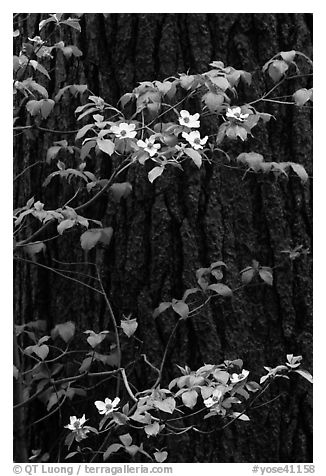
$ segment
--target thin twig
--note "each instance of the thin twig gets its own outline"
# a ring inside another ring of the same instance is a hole
[[[122,357],[120,341],[117,322],[112,308],[106,292],[105,292],[103,284],[98,266],[96,266],[96,269],[98,277],[100,287],[106,303],[107,308],[109,312],[114,330],[117,349],[118,359],[118,365],[119,369],[121,367],[121,363]],[[120,391],[120,373],[117,380],[116,395],[117,396],[118,396]]]
[[[38,261],[27,260],[29,259],[18,257],[19,256],[14,256],[14,260],[22,261],[27,263],[36,265],[42,268],[46,269],[55,273],[65,278],[78,283],[98,293],[99,294],[103,294],[102,292],[95,288],[81,281],[71,277],[59,272],[53,268],[47,266],[37,262]]]

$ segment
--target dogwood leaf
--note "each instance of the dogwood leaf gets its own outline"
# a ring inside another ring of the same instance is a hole
[[[232,296],[232,290],[227,286],[221,283],[213,283],[215,284],[210,284],[208,287],[208,289],[212,290],[218,294],[222,296],[228,297]]]
[[[137,330],[138,324],[136,319],[127,319],[121,321],[121,327],[124,333],[130,338],[135,332]]]
[[[85,251],[89,251],[90,250],[97,244],[101,237],[102,231],[103,230],[96,228],[98,229],[90,229],[86,231],[80,236],[80,240],[81,246]]]
[[[260,269],[259,269],[258,273],[262,280],[267,284],[271,286],[273,285],[273,278],[272,269],[270,268],[264,267]]]
[[[153,183],[154,180],[162,174],[164,170],[164,166],[155,166],[148,174],[148,178],[151,183]]]
[[[165,451],[158,451],[154,453],[154,457],[156,461],[156,462],[160,463],[164,462],[167,458],[168,457],[168,453]]]
[[[58,336],[59,336],[67,343],[72,339],[75,333],[75,326],[74,322],[70,321],[66,321],[68,322],[57,324],[51,332],[51,336],[53,340],[54,339]]]
[[[172,303],[172,307],[175,312],[180,315],[182,319],[186,319],[188,316],[189,312],[189,308],[187,304],[183,301],[180,300],[180,301],[173,300]]]
[[[197,151],[191,148],[185,148],[184,151],[193,161],[198,168],[200,168],[202,164],[202,159],[201,154]]]
[[[185,406],[191,409],[195,406],[197,402],[198,394],[195,390],[190,390],[183,393],[182,394],[182,400]]]

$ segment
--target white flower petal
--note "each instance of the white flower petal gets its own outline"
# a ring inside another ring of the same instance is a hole
[[[120,400],[120,399],[121,398],[117,397],[113,400],[112,404],[114,408],[115,407],[119,404]]]
[[[80,426],[82,426],[86,421],[85,414],[83,414],[82,418],[80,420]]]
[[[98,410],[101,411],[106,410],[106,406],[104,402],[100,401],[95,401],[94,403]]]

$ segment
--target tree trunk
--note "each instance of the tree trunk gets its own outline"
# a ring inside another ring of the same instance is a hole
[[[153,185],[149,183],[144,168],[130,169],[123,178],[133,185],[133,193],[114,210],[101,203],[92,210],[105,226],[114,226],[114,238],[108,251],[91,251],[86,260],[79,246],[78,231],[48,243],[43,265],[61,267],[53,259],[69,262],[96,260],[102,266],[105,285],[118,318],[131,313],[139,323],[137,337],[141,340],[126,343],[124,363],[145,353],[149,361],[159,367],[167,341],[176,321],[174,313],[166,312],[154,320],[151,312],[160,302],[182,297],[184,290],[196,285],[195,270],[220,259],[227,264],[225,283],[234,289],[242,283],[238,273],[255,259],[265,266],[274,267],[274,286],[252,286],[236,293],[232,300],[218,299],[179,326],[168,356],[162,388],[177,374],[176,364],[194,369],[205,363],[220,363],[225,359],[243,358],[245,368],[252,369],[254,375],[261,375],[263,365],[274,366],[284,362],[286,354],[303,355],[305,366],[312,370],[312,266],[310,254],[289,264],[282,252],[297,245],[312,247],[312,210],[310,185],[303,186],[296,177],[277,177],[249,173],[243,178],[243,170],[228,168],[223,156],[217,155],[215,161],[199,170],[190,163],[183,173],[168,170]],[[221,60],[226,64],[255,73],[255,88],[245,87],[240,90],[240,100],[251,101],[265,92],[260,67],[279,51],[299,50],[312,57],[312,35],[310,14],[85,14],[81,20],[82,34],[64,30],[64,41],[68,44],[77,44],[83,52],[83,58],[52,62],[51,67],[54,79],[48,86],[50,94],[67,84],[87,84],[90,90],[114,106],[121,95],[132,90],[140,81],[162,79],[185,72],[200,73],[208,70],[210,61]],[[165,441],[171,462],[312,462],[312,397],[307,383],[294,379],[288,384],[275,384],[267,397],[271,399],[285,389],[285,394],[270,404],[249,412],[251,422],[237,422],[225,430],[206,435],[191,432]],[[90,290],[36,266],[17,263],[15,267],[15,313],[18,322],[45,318],[51,326],[71,319],[82,329],[103,330],[109,320],[104,301]],[[311,176],[312,154],[311,115],[309,110],[264,102],[258,110],[273,114],[277,120],[255,129],[254,138],[244,145],[228,145],[226,150],[233,156],[244,150],[262,153],[267,161],[292,161],[303,165]],[[40,159],[43,163],[34,166],[15,182],[15,206],[22,206],[32,196],[56,208],[59,194],[63,201],[72,196],[71,189],[52,184],[47,190],[38,188],[51,169],[43,160],[54,136],[38,130],[33,136],[21,135],[15,140],[15,175]],[[46,126],[62,130],[76,129],[73,111],[80,101],[68,98]],[[145,363],[137,365],[138,372],[131,381],[139,391],[152,384],[156,376]],[[38,34],[37,25],[44,15],[31,14],[26,21],[22,13],[15,24],[29,37]],[[301,79],[279,89],[280,96],[310,85]],[[73,144],[73,136],[57,134],[56,140],[67,138]],[[91,267],[84,266],[82,271],[91,274]],[[42,427],[44,436],[51,431]]]

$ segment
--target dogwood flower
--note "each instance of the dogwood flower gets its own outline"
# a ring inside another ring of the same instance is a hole
[[[232,108],[228,108],[227,112],[226,113],[226,117],[228,117],[230,119],[235,119],[242,122],[249,117],[249,114],[242,114],[241,112],[241,108],[239,107],[234,107]]]
[[[116,137],[124,139],[127,138],[133,138],[138,134],[135,130],[136,126],[135,124],[130,124],[122,122],[118,125],[114,126],[111,126],[110,131],[114,133]]]
[[[161,148],[161,144],[155,144],[155,136],[152,136],[148,138],[150,139],[145,139],[145,141],[141,140],[139,140],[137,141],[137,145],[142,148],[147,152],[149,153],[150,157],[152,157],[159,151],[157,150]]]
[[[75,416],[71,416],[70,419],[70,423],[64,427],[70,429],[71,431],[75,431],[81,428],[83,428],[82,427],[86,421],[85,414],[79,419]]]
[[[232,374],[230,379],[231,383],[235,384],[247,378],[249,371],[243,369],[241,374],[232,373],[234,374]]]
[[[97,408],[99,412],[100,413],[98,414],[107,415],[111,413],[116,410],[120,401],[120,398],[116,397],[113,401],[109,398],[105,398],[105,401],[95,401],[94,403]]]
[[[215,389],[213,393],[212,397],[208,398],[204,400],[205,407],[211,409],[210,412],[212,412],[219,415],[225,415],[226,411],[222,406],[222,398],[225,392],[218,389]]]
[[[198,121],[199,115],[199,113],[193,114],[195,115],[190,115],[190,113],[189,112],[185,110],[181,110],[180,112],[180,116],[179,121],[180,125],[182,125],[186,126],[190,128],[199,128],[200,126],[200,122]]]
[[[193,131],[189,133],[189,134],[185,132],[182,133],[182,137],[184,137],[191,145],[195,150],[202,149],[204,144],[206,144],[207,140],[208,140],[208,136],[203,137],[201,140],[199,131]]]
[[[28,37],[28,40],[37,44],[37,45],[41,45],[45,43],[46,42],[42,40],[40,36],[35,36],[32,38]]]
[[[75,435],[75,439],[78,443],[79,442],[83,439],[87,439],[87,434],[90,430],[86,428],[83,428],[83,424],[84,425],[86,421],[85,414],[79,419],[75,416],[71,416],[70,419],[70,423],[63,428],[67,428],[72,431]]]

